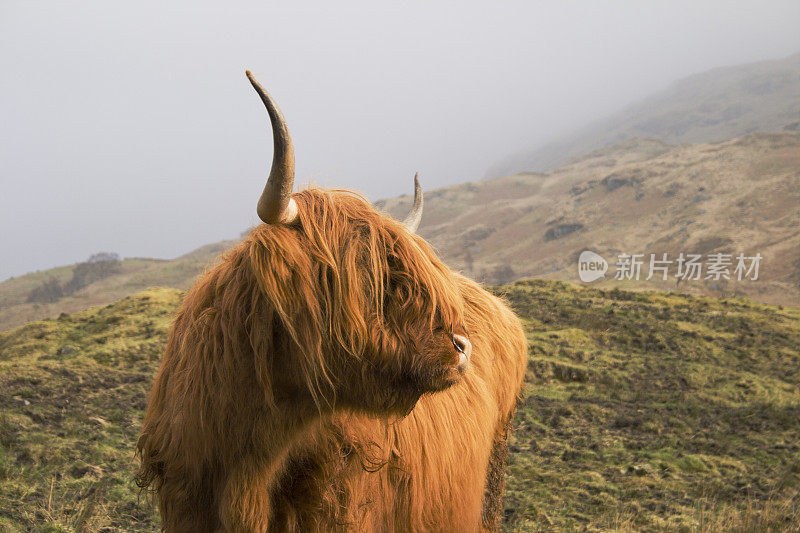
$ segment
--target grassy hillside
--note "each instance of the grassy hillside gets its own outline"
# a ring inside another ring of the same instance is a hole
[[[488,172],[488,177],[497,177],[525,171],[540,171],[552,169],[567,162],[572,158],[600,148],[638,137],[653,137],[669,143],[693,143],[716,142],[756,132],[800,131],[800,52],[786,58],[713,69],[679,80],[667,88],[604,119],[585,127],[571,135],[537,149],[511,156],[495,164]]]
[[[529,281],[499,288],[525,322],[530,344],[527,382],[511,442],[504,527],[510,531],[571,529],[677,529],[714,531],[739,525],[771,523],[778,531],[800,523],[800,501],[797,497],[800,453],[797,437],[800,427],[800,309],[765,306],[741,299],[718,300],[671,294],[588,289],[554,281]],[[105,306],[30,324],[0,335],[0,531],[156,531],[155,512],[132,484],[133,450],[149,385],[159,360],[170,318],[183,293],[172,289],[153,289]]]
[[[500,289],[527,323],[530,356],[525,398],[516,418],[509,472],[506,505],[508,523],[522,530],[537,529],[535,524],[564,528],[681,529],[729,530],[768,518],[777,531],[800,527],[800,499],[797,492],[800,469],[800,351],[800,310],[762,306],[746,300],[719,300],[655,293],[589,290],[557,282],[529,281]]]

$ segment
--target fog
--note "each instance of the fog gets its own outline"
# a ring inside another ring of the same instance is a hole
[[[372,200],[410,192],[415,170],[426,189],[482,178],[488,166],[511,153],[531,149],[616,110],[687,75],[716,67],[786,56],[800,49],[800,2],[561,2],[508,1],[480,2],[169,2],[39,2],[2,0],[0,10],[0,279],[82,260],[101,249],[125,256],[174,257],[201,245],[237,236],[256,222],[255,205],[268,171],[272,144],[266,112],[243,74],[249,67],[280,104],[291,128],[297,157],[296,189],[310,183],[361,190]]]

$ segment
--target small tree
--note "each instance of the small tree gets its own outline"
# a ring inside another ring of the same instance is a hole
[[[113,263],[120,263],[120,256],[116,253],[103,252],[99,252],[90,256],[86,263],[104,263],[108,264]]]
[[[114,253],[101,252],[93,255],[85,262],[77,264],[73,271],[72,279],[63,287],[67,294],[72,294],[94,282],[105,278],[115,273],[119,272],[121,263],[118,255]]]

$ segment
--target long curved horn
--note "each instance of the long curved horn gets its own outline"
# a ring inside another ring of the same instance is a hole
[[[295,161],[293,147],[289,131],[282,113],[269,95],[254,77],[248,69],[246,75],[267,109],[272,127],[274,149],[271,170],[266,184],[257,205],[257,213],[260,219],[267,224],[290,223],[297,218],[297,205],[291,197],[293,186]]]
[[[415,173],[414,180],[414,201],[412,210],[403,222],[403,224],[411,233],[415,233],[421,221],[424,201],[422,191],[418,177],[418,173]]]

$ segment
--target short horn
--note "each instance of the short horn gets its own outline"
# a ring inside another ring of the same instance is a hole
[[[424,204],[422,191],[418,177],[418,173],[415,173],[414,180],[414,201],[412,209],[410,213],[403,222],[403,224],[411,233],[415,233],[421,221],[423,209],[423,204]]]
[[[291,137],[283,115],[273,100],[248,69],[246,75],[266,107],[272,127],[274,149],[271,170],[266,184],[257,205],[257,213],[260,219],[267,224],[290,223],[297,218],[297,205],[291,197],[293,186],[295,161]]]

